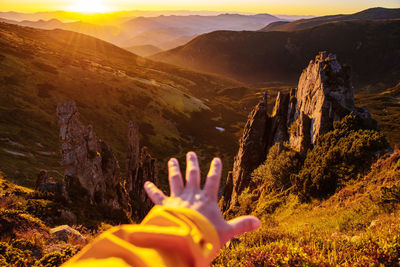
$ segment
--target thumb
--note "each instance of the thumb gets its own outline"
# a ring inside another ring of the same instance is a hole
[[[253,216],[242,216],[228,221],[228,223],[231,227],[232,231],[232,238],[237,235],[247,232],[253,231],[257,229],[261,226],[261,223],[259,219]]]
[[[144,185],[144,187],[145,191],[154,204],[158,205],[162,205],[163,201],[167,198],[161,190],[151,182],[146,181]]]

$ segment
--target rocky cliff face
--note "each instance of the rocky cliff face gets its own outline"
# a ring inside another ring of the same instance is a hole
[[[313,146],[319,136],[325,134],[333,128],[333,122],[340,120],[346,115],[352,112],[364,119],[365,124],[373,124],[374,122],[366,108],[357,108],[354,104],[354,93],[351,81],[350,69],[340,64],[334,55],[321,51],[302,73],[300,77],[297,89],[293,89],[290,93],[279,93],[276,99],[272,114],[268,116],[265,96],[250,114],[241,139],[238,153],[235,159],[232,173],[230,178],[233,184],[226,187],[224,194],[224,201],[223,205],[226,210],[236,204],[238,194],[250,184],[252,171],[260,165],[265,159],[271,146],[277,142],[282,143],[286,141],[293,150],[304,153]]]
[[[61,164],[65,169],[65,179],[66,189],[69,197],[72,201],[76,197],[81,197],[86,198],[91,205],[97,205],[106,206],[115,209],[126,209],[130,210],[128,194],[126,194],[120,179],[120,168],[111,148],[102,140],[97,137],[91,125],[84,127],[79,120],[79,115],[75,102],[66,102],[58,105],[57,109],[58,121],[60,128],[60,139],[62,143],[62,157]],[[76,196],[77,192],[84,192],[84,195]]]
[[[140,151],[139,140],[139,129],[137,124],[132,121],[129,123],[128,140],[128,148],[126,164],[128,177],[127,178],[127,190],[132,201],[134,207],[133,211],[136,218],[143,218],[152,207],[152,203],[143,189],[144,181],[150,181],[158,185],[158,172],[155,159],[149,154],[147,147],[143,147]]]
[[[224,200],[225,201],[224,206],[229,206],[231,199],[235,201],[237,197],[237,193],[239,193],[250,183],[250,175],[253,170],[265,160],[265,152],[268,141],[266,136],[268,115],[267,114],[267,95],[265,94],[262,99],[252,111],[249,116],[241,139],[238,153],[234,160],[233,170],[230,177],[228,176],[226,189]]]
[[[85,127],[80,123],[77,108],[74,102],[60,103],[57,108],[57,112],[60,129],[60,139],[62,143],[62,157],[61,164],[65,169],[65,186],[67,199],[72,202],[76,199],[87,201],[92,205],[104,207],[108,207],[115,210],[124,210],[132,214],[134,218],[138,219],[150,209],[151,203],[144,194],[143,185],[146,179],[157,183],[157,171],[155,159],[152,159],[146,148],[142,149],[141,154],[139,154],[139,131],[136,123],[130,122],[128,136],[129,141],[126,166],[128,176],[125,184],[121,179],[121,174],[118,162],[112,150],[104,141],[97,137],[91,125]]]

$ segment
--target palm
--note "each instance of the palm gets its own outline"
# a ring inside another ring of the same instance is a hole
[[[194,152],[189,152],[187,155],[186,184],[184,185],[178,162],[176,159],[171,159],[168,163],[169,180],[171,195],[168,197],[152,183],[146,181],[145,190],[149,197],[155,204],[170,207],[183,207],[195,210],[207,218],[214,226],[219,235],[221,246],[235,236],[239,234],[257,229],[260,225],[260,221],[256,217],[250,216],[245,216],[239,217],[230,221],[225,221],[217,204],[219,186],[221,177],[222,165],[221,160],[217,158],[213,160],[203,189],[200,188],[200,172],[197,157]]]

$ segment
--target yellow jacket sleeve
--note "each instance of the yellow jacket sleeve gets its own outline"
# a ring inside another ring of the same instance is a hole
[[[90,266],[100,267],[105,266],[117,267],[122,266],[152,267],[155,266],[160,267],[164,266],[168,267],[205,266],[209,265],[219,250],[220,243],[218,235],[213,225],[203,216],[194,210],[183,208],[168,208],[161,206],[155,206],[146,217],[140,225],[123,225],[112,228],[101,235],[71,259],[62,266],[67,267]]]

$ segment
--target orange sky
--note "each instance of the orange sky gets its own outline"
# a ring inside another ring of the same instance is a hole
[[[319,15],[346,13],[353,13],[367,8],[381,6],[381,7],[400,8],[400,0],[382,0],[378,1],[372,0],[338,0],[334,1],[330,0],[262,0],[208,0],[196,1],[170,0],[166,1],[158,0],[0,0],[0,11],[12,11],[29,12],[46,11],[63,10],[74,11],[97,12],[107,12],[121,10],[200,10],[250,12],[259,13],[286,14]]]

